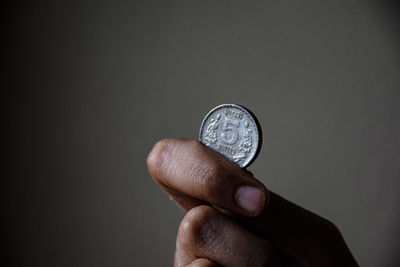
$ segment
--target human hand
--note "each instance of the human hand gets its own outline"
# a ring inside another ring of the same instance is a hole
[[[159,142],[154,146],[147,159],[148,169],[155,181],[170,197],[179,206],[187,212],[179,227],[175,255],[175,266],[350,266],[358,266],[338,229],[329,221],[290,202],[270,191],[250,173],[194,140],[180,139],[167,139]]]

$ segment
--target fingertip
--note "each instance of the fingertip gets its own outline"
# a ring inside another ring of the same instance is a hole
[[[261,187],[250,185],[241,185],[236,191],[235,197],[235,201],[239,208],[243,210],[246,215],[252,217],[257,216],[263,213],[267,207],[269,203],[269,191],[263,187]]]
[[[155,174],[155,171],[159,168],[161,164],[162,156],[166,148],[166,139],[158,141],[154,146],[153,146],[146,159],[147,167],[151,175]]]
[[[257,187],[253,186],[244,185],[239,187],[236,193],[236,201],[239,206],[249,212],[249,213],[256,214],[261,210],[264,204],[265,200],[264,192]]]

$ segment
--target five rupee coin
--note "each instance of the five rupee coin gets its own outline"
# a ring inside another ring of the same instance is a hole
[[[262,142],[262,137],[261,128],[255,116],[247,109],[242,106],[234,104],[223,104],[214,108],[206,115],[201,124],[199,137],[199,141],[211,149],[224,156],[237,164],[242,168],[248,167],[256,158],[260,150]]]

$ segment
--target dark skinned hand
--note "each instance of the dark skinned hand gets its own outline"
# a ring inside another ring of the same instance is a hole
[[[148,169],[157,184],[183,209],[187,211],[179,227],[177,238],[175,257],[175,266],[244,266],[249,267],[268,266],[358,266],[339,231],[333,223],[290,202],[270,191],[250,173],[194,140],[180,139],[167,139],[159,142],[154,146],[147,159]]]

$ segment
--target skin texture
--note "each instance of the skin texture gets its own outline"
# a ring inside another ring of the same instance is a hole
[[[194,140],[182,139],[165,139],[155,144],[147,159],[148,170],[155,181],[171,198],[177,205],[187,212],[178,229],[175,257],[175,266],[301,266],[358,266],[337,227],[329,221],[290,202],[270,191],[250,173]]]

